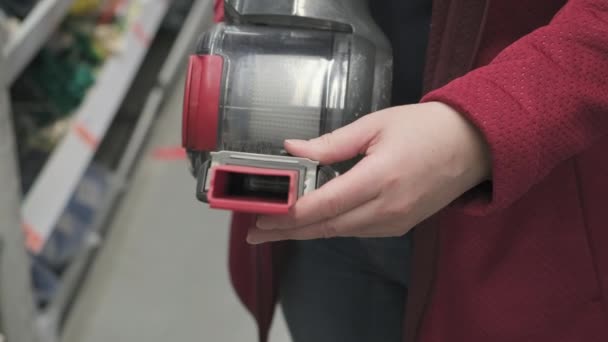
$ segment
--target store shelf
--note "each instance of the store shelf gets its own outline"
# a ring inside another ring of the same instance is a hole
[[[39,253],[48,238],[84,172],[90,163],[99,143],[103,138],[113,118],[121,104],[146,54],[151,40],[154,36],[169,6],[169,0],[142,0],[136,19],[130,25],[125,34],[125,49],[109,59],[100,70],[96,83],[90,90],[81,106],[74,115],[71,128],[55,149],[30,190],[26,195],[22,206],[23,228],[25,229],[28,249],[34,253]]]
[[[130,182],[130,174],[134,166],[141,156],[142,149],[166,96],[166,92],[174,88],[177,75],[181,75],[187,56],[195,45],[199,32],[209,25],[209,21],[202,18],[208,17],[211,6],[211,0],[196,0],[191,8],[179,34],[173,42],[171,49],[156,78],[154,88],[147,94],[146,99],[133,131],[130,135],[115,171],[111,173],[107,183],[108,187],[101,203],[95,213],[95,218],[90,227],[89,236],[62,275],[61,283],[55,296],[38,318],[38,323],[42,336],[61,336],[60,325],[67,315],[71,315],[72,305],[77,302],[81,286],[94,259],[99,247],[103,248],[109,223],[115,210],[120,206],[121,198]],[[45,338],[45,342],[56,342]]]
[[[4,84],[11,84],[30,62],[43,45],[47,42],[49,37],[55,30],[57,26],[66,15],[70,7],[74,0],[40,0],[31,12],[21,24],[18,30],[12,34],[6,45],[2,50],[5,59],[0,68],[4,77]]]

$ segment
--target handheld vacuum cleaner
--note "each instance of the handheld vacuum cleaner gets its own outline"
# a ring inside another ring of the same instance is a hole
[[[322,166],[316,161],[288,155],[283,149],[284,139],[310,139],[327,133],[352,122],[361,116],[389,106],[391,90],[392,56],[389,42],[371,17],[366,0],[225,0],[225,22],[218,24],[202,35],[195,54],[190,57],[184,96],[182,136],[193,174],[197,178],[196,197],[214,208],[253,213],[274,214],[286,213],[298,198],[315,189],[352,166],[357,160]]]

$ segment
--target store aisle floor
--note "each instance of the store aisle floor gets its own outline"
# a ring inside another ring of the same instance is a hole
[[[181,81],[176,88],[162,111],[152,132],[148,145],[111,225],[107,240],[98,254],[78,300],[67,323],[63,342],[131,342],[256,341],[256,332],[252,318],[246,313],[232,292],[226,268],[227,262],[228,213],[208,210],[193,198],[194,180],[188,173],[185,160],[158,160],[153,157],[153,151],[157,148],[180,145]],[[272,342],[290,342],[282,317],[278,315],[272,331]]]

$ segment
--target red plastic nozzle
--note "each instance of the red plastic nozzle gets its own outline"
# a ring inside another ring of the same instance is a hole
[[[231,211],[265,214],[286,214],[297,199],[298,187],[298,170],[271,169],[254,167],[230,165],[221,165],[210,169],[210,185],[207,197],[211,208],[233,210]]]

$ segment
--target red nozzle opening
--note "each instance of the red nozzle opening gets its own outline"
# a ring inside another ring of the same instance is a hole
[[[210,185],[207,197],[211,208],[233,210],[231,211],[265,214],[286,214],[297,199],[298,183],[298,170],[291,170],[271,169],[231,165],[222,165],[211,168],[210,177]]]

